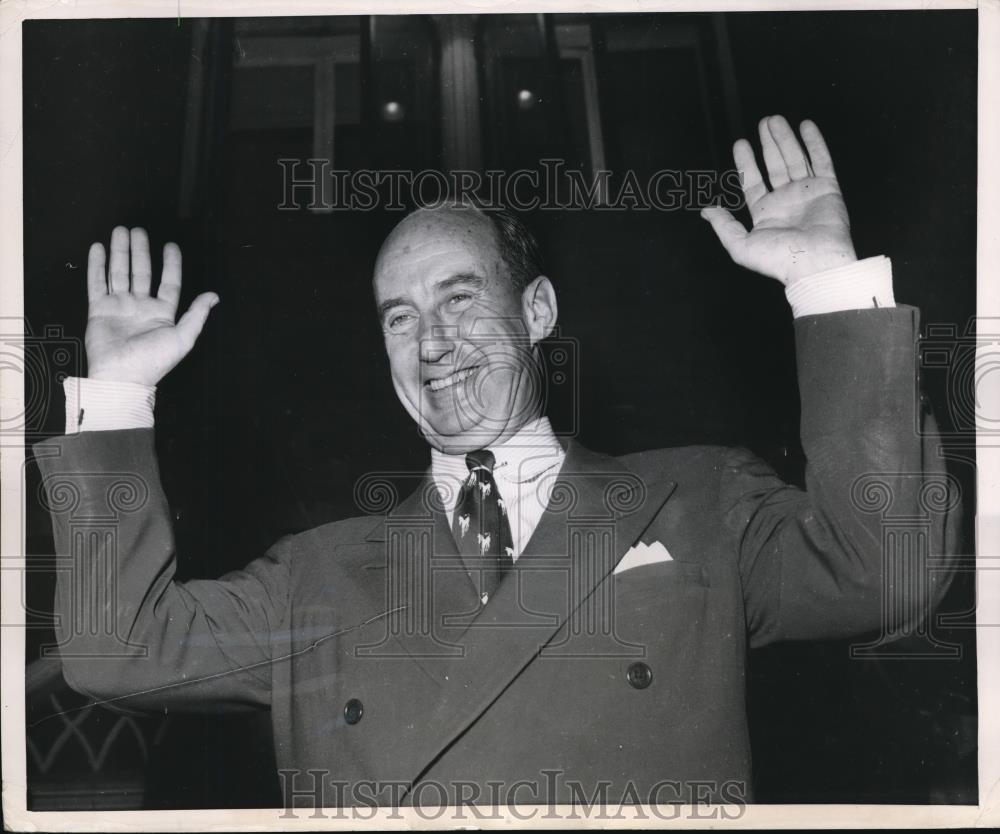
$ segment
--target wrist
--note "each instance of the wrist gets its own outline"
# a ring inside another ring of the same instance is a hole
[[[105,367],[99,364],[92,364],[88,362],[88,372],[85,378],[96,382],[132,385],[137,385],[152,388],[156,386],[159,380],[145,375],[132,372],[126,369],[111,367]]]
[[[849,265],[859,261],[852,245],[848,244],[845,248],[831,252],[814,254],[795,260],[790,269],[785,283],[786,289],[803,279],[816,274]]]

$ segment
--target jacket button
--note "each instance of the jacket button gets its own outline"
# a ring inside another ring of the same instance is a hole
[[[348,725],[355,725],[361,720],[364,710],[362,702],[357,699],[350,699],[346,704],[344,708],[344,716],[345,720]]]
[[[640,689],[644,689],[650,685],[652,678],[652,672],[649,666],[642,662],[637,662],[630,665],[627,671],[626,677],[628,682],[633,688]]]

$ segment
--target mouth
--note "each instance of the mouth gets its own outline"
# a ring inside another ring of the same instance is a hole
[[[446,377],[426,380],[425,385],[433,392],[438,392],[455,386],[472,376],[481,367],[476,365],[455,372]]]

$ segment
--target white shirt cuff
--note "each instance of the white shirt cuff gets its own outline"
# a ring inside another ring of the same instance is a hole
[[[878,307],[892,308],[896,306],[893,292],[891,260],[884,256],[875,256],[803,277],[786,288],[786,296],[795,317],[836,312],[855,309],[868,309]]]
[[[66,400],[66,434],[73,434],[83,431],[99,431],[149,428],[154,425],[153,413],[156,388],[140,384],[71,377],[67,377],[63,384]]]

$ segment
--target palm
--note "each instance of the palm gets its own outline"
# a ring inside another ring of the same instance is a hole
[[[703,212],[734,261],[748,268],[787,284],[804,276],[855,260],[847,212],[826,146],[817,128],[810,122],[803,122],[802,130],[810,158],[806,157],[786,121],[781,116],[761,121],[761,136],[767,170],[774,190],[767,190],[748,142],[741,140],[734,145],[734,158],[742,176],[744,192],[753,227],[750,233],[723,208],[711,208]]]
[[[86,334],[86,347],[90,373],[100,378],[110,363],[117,371],[120,381],[144,382],[152,377],[160,380],[187,352],[181,342],[174,324],[175,311],[168,302],[152,297],[139,298],[117,294],[103,297],[91,303]]]
[[[190,351],[203,326],[209,310],[218,299],[211,293],[204,293],[194,301],[186,314],[175,324],[181,277],[180,251],[171,243],[164,249],[164,269],[157,295],[150,295],[150,273],[148,244],[144,230],[134,229],[131,234],[120,226],[112,234],[110,280],[105,281],[104,250],[100,244],[93,244],[88,267],[89,311],[86,338],[88,373],[91,378],[154,385]],[[131,273],[129,273],[129,249],[131,249]]]
[[[746,239],[745,257],[749,266],[759,272],[770,275],[780,274],[783,270],[794,271],[797,262],[806,254],[832,254],[851,247],[847,210],[835,178],[815,177],[808,181],[790,182],[763,196],[750,210],[753,227]]]

